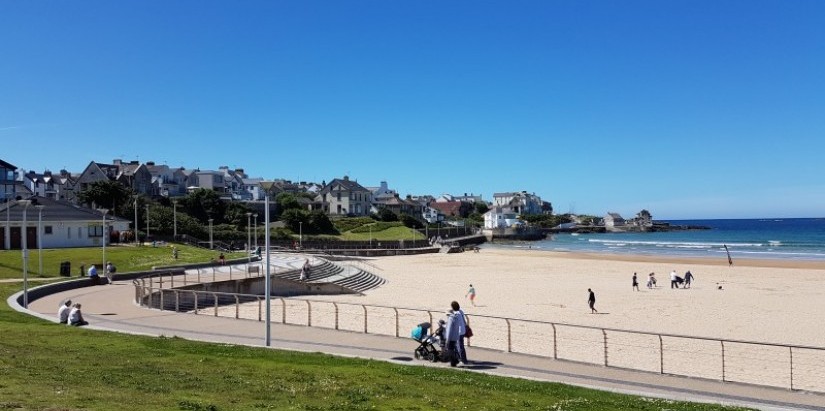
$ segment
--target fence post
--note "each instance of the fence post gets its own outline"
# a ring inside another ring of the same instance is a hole
[[[171,283],[170,287],[173,288],[174,288],[174,274],[172,273],[170,273],[170,279]]]
[[[282,304],[282,323],[285,324],[286,324],[286,309],[285,302],[283,298],[279,298]]]
[[[790,388],[793,392],[794,389],[793,370],[793,347],[789,347],[790,368]]]
[[[260,322],[262,319],[262,299],[261,297],[257,297],[258,307],[258,321]]]
[[[507,326],[507,352],[512,352],[511,345],[511,327],[510,320],[505,318],[505,319]]]
[[[557,334],[556,325],[555,323],[551,323],[551,325],[553,329],[553,356],[556,361],[558,359],[557,352]]]
[[[179,292],[176,290],[174,290],[175,296],[175,312],[179,312]]]
[[[606,332],[603,328],[602,331],[604,339],[604,365],[609,368],[608,359],[608,347],[607,334]]]
[[[154,308],[153,303],[153,296],[151,284],[151,280],[148,294],[148,304],[150,308]]]
[[[211,266],[212,272],[212,282],[214,282],[216,281],[216,277],[215,268],[214,265],[212,268]]]
[[[311,304],[309,300],[306,300],[306,301],[308,308],[307,326],[310,327],[312,327],[311,307]]]
[[[201,270],[199,267],[197,270],[197,279],[198,283],[201,283]]]
[[[432,312],[428,311],[429,319],[431,321],[429,321],[432,326],[433,320]]]
[[[339,328],[339,313],[338,306],[336,302],[331,303],[334,305],[335,313],[335,330],[338,330]]]
[[[393,309],[395,313],[395,337],[398,338],[399,336],[399,315],[398,310],[397,308],[393,308]]]
[[[660,346],[660,374],[664,374],[664,364],[663,345],[663,340],[661,335],[658,335]]]
[[[720,340],[721,345],[722,363],[722,381],[724,382],[726,381],[725,366],[725,350],[724,341]]]
[[[364,332],[365,334],[368,333],[368,323],[367,316],[368,318],[367,310],[365,305],[362,305],[362,306],[364,313]]]
[[[197,292],[193,291],[192,292],[194,299],[194,312],[197,316],[198,312],[198,297]]]
[[[164,303],[164,291],[161,287],[161,289],[159,289],[160,296],[159,300],[159,307],[160,311],[163,311]]]
[[[238,295],[235,295],[235,309],[236,307],[235,314],[235,318],[238,319],[239,317],[239,299]]]
[[[217,317],[218,315],[218,306],[219,306],[218,302],[218,298],[216,293],[211,293],[213,294],[214,302],[214,316]]]
[[[188,282],[187,273],[185,269],[183,272],[183,278],[184,286],[188,285]]]

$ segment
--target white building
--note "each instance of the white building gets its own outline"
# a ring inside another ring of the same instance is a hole
[[[528,215],[543,214],[543,203],[540,197],[534,194],[530,194],[525,191],[517,192],[495,193],[493,196],[493,206],[509,207],[514,213],[522,215]]]
[[[40,197],[32,197],[28,206],[16,201],[12,201],[7,204],[0,205],[0,215],[5,216],[8,211],[9,223],[9,230],[4,223],[0,228],[3,240],[3,249],[20,249],[22,244],[23,213],[25,208],[27,247],[31,249],[38,249],[38,240],[43,241],[39,246],[43,248],[98,247],[103,245],[104,235],[104,228],[103,215],[100,211],[75,205],[65,201],[61,201]],[[128,231],[130,221],[108,215],[106,219],[106,230],[110,235],[105,238],[108,244],[113,233]]]
[[[484,214],[484,229],[504,228],[508,228],[523,225],[524,223],[518,219],[518,214],[513,210],[507,207],[497,206],[493,206],[488,212]]]

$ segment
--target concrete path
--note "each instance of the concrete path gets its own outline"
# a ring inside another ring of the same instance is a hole
[[[754,386],[656,374],[596,366],[486,349],[469,348],[467,353],[473,363],[459,368],[469,371],[563,383],[609,391],[676,400],[737,405],[766,410],[825,410],[825,395]],[[175,336],[187,339],[254,346],[264,346],[265,327],[264,322],[144,309],[134,303],[135,290],[130,281],[114,282],[114,284],[77,289],[55,294],[30,302],[29,313],[53,322],[59,305],[65,298],[82,303],[84,315],[94,329],[155,336]],[[450,367],[442,363],[435,364],[413,359],[413,350],[419,345],[410,338],[399,338],[293,325],[271,324],[272,348],[309,352],[322,352],[337,355],[371,359],[422,366]]]

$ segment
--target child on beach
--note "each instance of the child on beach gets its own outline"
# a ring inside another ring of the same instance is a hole
[[[476,295],[476,294],[475,290],[472,284],[470,284],[469,287],[469,289],[464,298],[469,297],[470,300],[472,305],[475,306],[474,300]]]

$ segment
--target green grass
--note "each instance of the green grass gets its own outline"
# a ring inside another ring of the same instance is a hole
[[[393,226],[391,227],[384,227],[379,231],[375,231],[371,233],[369,231],[363,232],[356,232],[350,231],[342,233],[339,238],[346,240],[369,241],[371,237],[373,241],[383,241],[416,240],[425,239],[425,236],[417,231],[404,226]],[[362,227],[359,231],[363,230]]]
[[[126,272],[150,269],[154,266],[204,262],[217,258],[219,252],[183,245],[175,244],[179,251],[178,261],[173,259],[170,245],[155,247],[148,245],[144,246],[122,245],[106,247],[106,259],[113,262],[119,272]],[[79,265],[102,264],[102,248],[87,248],[43,249],[43,274],[38,273],[39,265],[38,250],[29,250],[29,274],[31,278],[42,277],[59,277],[59,266],[62,261],[71,261],[71,276],[79,276]],[[20,250],[2,250],[0,254],[0,279],[7,278],[20,278],[22,274],[22,254]]]
[[[37,410],[242,410],[269,409],[320,410],[421,410],[444,409],[498,410],[719,410],[735,408],[647,399],[568,386],[444,369],[398,365],[377,361],[341,358],[320,354],[301,353],[188,341],[176,338],[156,338],[124,335],[58,325],[12,311],[5,303],[0,308],[0,409]],[[20,285],[0,284],[0,297],[5,301]]]

